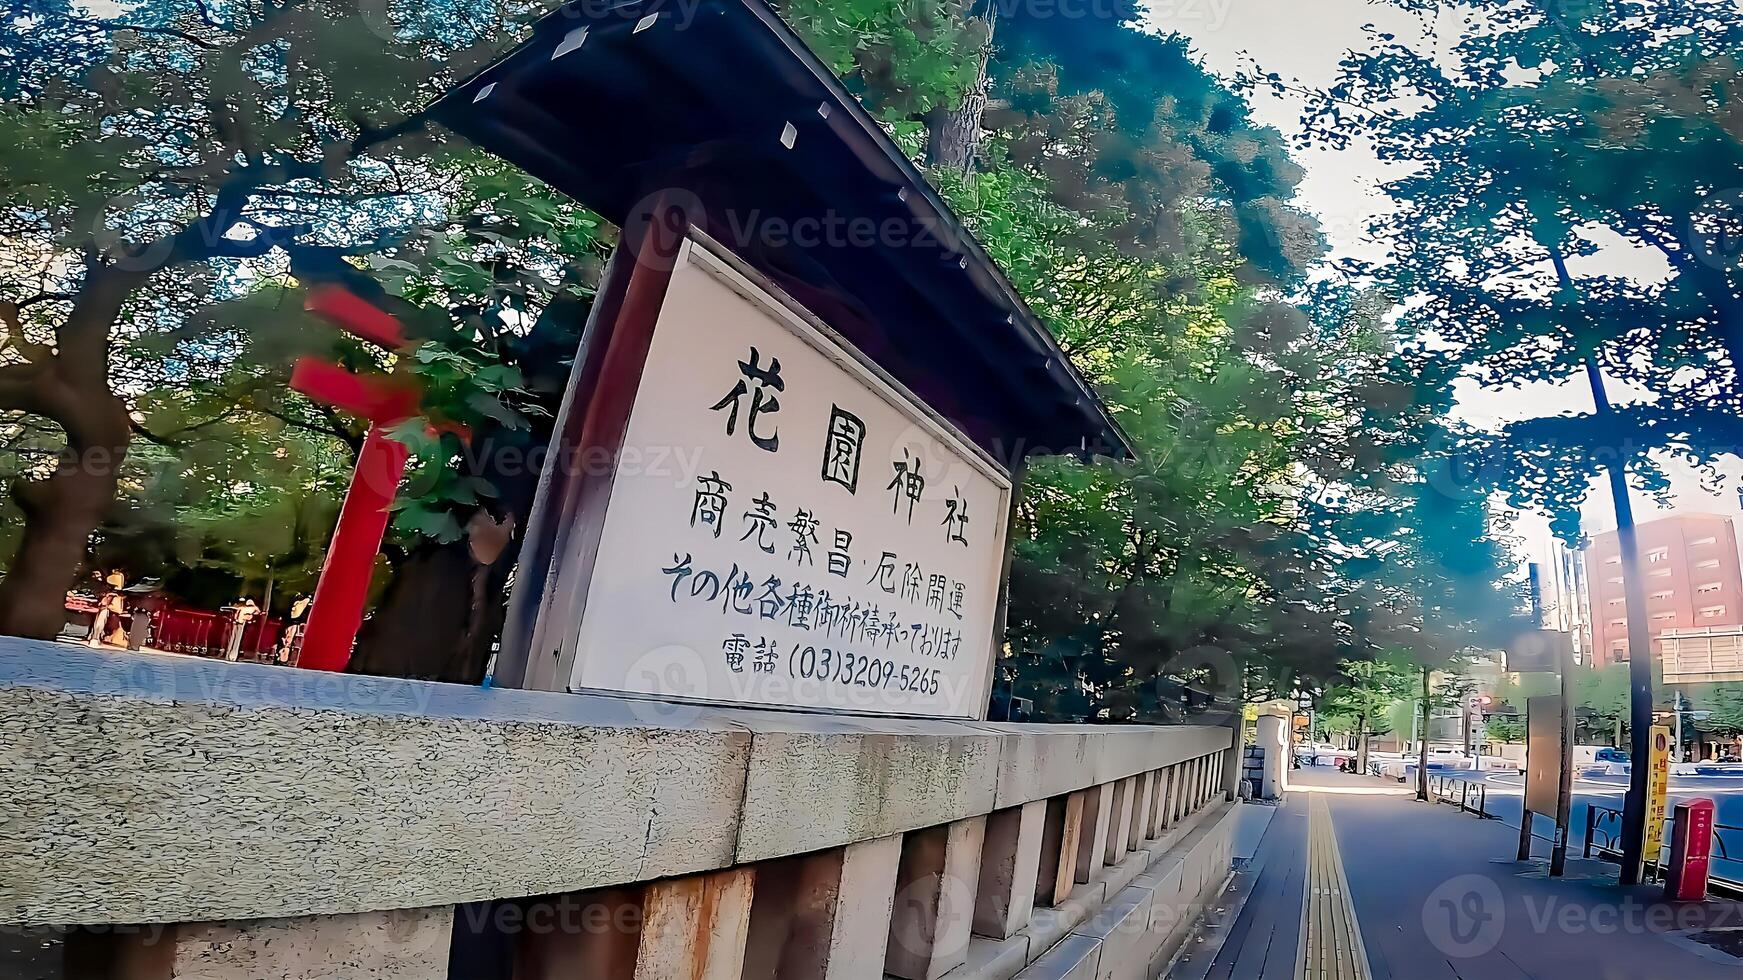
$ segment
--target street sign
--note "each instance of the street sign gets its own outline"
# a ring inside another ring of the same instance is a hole
[[[1560,781],[1561,743],[1563,739],[1561,701],[1559,694],[1527,698],[1527,748],[1525,806],[1526,811],[1552,816],[1556,813]]]
[[[1655,724],[1651,730],[1646,832],[1643,860],[1648,863],[1656,862],[1661,852],[1663,840],[1663,830],[1667,815],[1667,798],[1671,736],[1670,727]]]
[[[1537,672],[1552,673],[1561,671],[1567,653],[1573,650],[1573,634],[1556,630],[1541,629],[1523,632],[1506,646],[1506,666],[1508,671],[1519,673]]]

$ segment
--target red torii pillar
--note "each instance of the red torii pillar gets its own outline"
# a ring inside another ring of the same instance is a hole
[[[363,615],[370,580],[390,516],[390,508],[407,465],[408,448],[386,435],[385,428],[417,415],[419,392],[414,385],[388,377],[356,375],[338,365],[305,356],[293,368],[289,387],[310,398],[369,420],[372,424],[365,439],[323,565],[304,630],[298,666],[315,670],[342,671],[346,668]],[[306,308],[355,336],[392,350],[403,347],[406,341],[398,319],[340,287],[324,287],[310,292]]]

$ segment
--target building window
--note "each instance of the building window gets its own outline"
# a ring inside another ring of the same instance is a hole
[[[1623,584],[1623,577],[1614,577],[1607,580],[1609,584]]]
[[[1671,598],[1674,594],[1674,590],[1664,590],[1652,594],[1649,598],[1656,600],[1662,600]]]
[[[1717,558],[1706,559],[1696,563],[1695,567],[1700,569],[1715,568],[1719,567],[1720,562]]]
[[[1611,657],[1612,661],[1627,661],[1629,658],[1627,647],[1624,645],[1618,644],[1611,649]]]
[[[1718,618],[1724,616],[1726,611],[1726,607],[1722,605],[1704,607],[1699,610],[1701,618]]]
[[[1711,545],[1716,542],[1716,536],[1709,536],[1688,542],[1692,546]]]
[[[1649,563],[1660,563],[1666,561],[1669,556],[1669,551],[1668,547],[1659,547],[1651,550],[1647,555]]]
[[[1701,593],[1707,593],[1718,592],[1723,585],[1719,582],[1709,582],[1698,586],[1697,591]]]
[[[1623,604],[1625,600],[1622,598],[1613,598],[1607,601],[1610,606],[1619,606]]]
[[[1604,561],[1604,563],[1613,565],[1620,563],[1620,555],[1613,555],[1608,557]]]
[[[1613,619],[1607,624],[1611,627],[1626,627],[1626,619]]]
[[[1670,569],[1659,569],[1649,572],[1649,577],[1656,578],[1660,578],[1669,577],[1671,573]]]
[[[1675,611],[1664,611],[1652,615],[1652,620],[1657,621],[1665,621],[1675,619],[1676,615]]]

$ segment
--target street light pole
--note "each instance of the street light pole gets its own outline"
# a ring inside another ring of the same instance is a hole
[[[1619,459],[1606,466],[1616,517],[1624,590],[1628,636],[1630,688],[1630,784],[1625,800],[1622,824],[1620,885],[1627,886],[1639,883],[1642,876],[1649,786],[1653,688],[1652,679],[1652,655],[1634,520],[1628,496],[1625,464]],[[1585,368],[1597,415],[1606,421],[1614,415],[1596,358],[1587,358]]]
[[[1468,695],[1462,702],[1461,718],[1463,754],[1467,758],[1472,756],[1472,700]]]

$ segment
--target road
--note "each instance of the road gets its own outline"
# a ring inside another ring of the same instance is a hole
[[[1678,800],[1704,797],[1714,800],[1718,831],[1713,874],[1743,882],[1743,779],[1732,777],[1694,777],[1672,776],[1668,787],[1672,807]],[[1572,849],[1584,848],[1588,805],[1600,808],[1595,836],[1599,845],[1613,841],[1619,831],[1618,818],[1611,811],[1621,811],[1627,786],[1626,777],[1576,778],[1570,822]],[[1486,810],[1517,829],[1522,806],[1522,778],[1518,774],[1445,772],[1436,774],[1486,784]],[[1547,836],[1553,833],[1553,825],[1539,818],[1534,832]],[[1670,839],[1668,829],[1664,841]]]
[[[1567,878],[1549,880],[1543,861],[1515,863],[1516,829],[1446,807],[1416,802],[1407,787],[1369,777],[1314,771],[1290,773],[1293,790],[1271,820],[1247,874],[1250,897],[1232,921],[1169,974],[1186,980],[1407,980],[1736,980],[1743,962],[1714,946],[1727,941],[1722,929],[1743,927],[1743,905],[1730,902],[1664,904],[1658,887],[1616,888],[1613,865],[1574,859]]]

